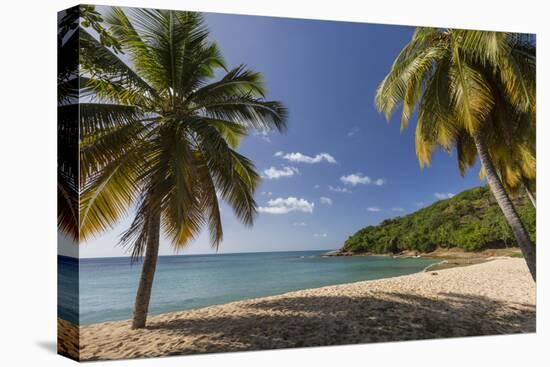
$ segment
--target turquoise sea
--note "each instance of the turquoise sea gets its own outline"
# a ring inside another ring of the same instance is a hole
[[[155,277],[149,314],[158,314],[172,311],[192,309],[234,301],[279,294],[291,291],[352,282],[377,279],[415,273],[436,262],[432,259],[415,258],[405,259],[378,256],[360,257],[321,257],[322,251],[302,251],[298,252],[272,252],[204,255],[160,256]],[[128,257],[83,259],[58,256],[58,313],[61,318],[82,325],[107,321],[128,319],[132,317],[132,309],[142,262],[132,264]]]

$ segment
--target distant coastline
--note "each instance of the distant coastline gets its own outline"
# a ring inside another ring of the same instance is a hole
[[[376,254],[369,252],[354,252],[341,249],[324,253],[323,256],[386,256],[396,258],[421,258],[438,259],[440,261],[429,266],[429,270],[438,270],[456,267],[472,265],[490,261],[496,258],[513,258],[522,257],[521,250],[517,247],[511,247],[509,248],[502,248],[486,249],[479,251],[468,251],[458,248],[438,248],[430,252],[421,252],[408,250],[395,253]]]
[[[339,251],[339,249],[308,249],[304,250],[294,250],[272,251],[252,251],[248,252],[244,251],[240,252],[225,252],[205,253],[177,254],[158,255],[160,257],[171,257],[194,256],[206,256],[229,255],[256,254],[283,253],[301,252],[308,251],[327,253],[334,251]],[[73,256],[65,254],[57,254],[61,257],[77,259],[81,260],[92,259],[104,259],[125,258],[129,259],[132,257],[130,255],[118,256],[88,256],[84,257],[78,256]]]

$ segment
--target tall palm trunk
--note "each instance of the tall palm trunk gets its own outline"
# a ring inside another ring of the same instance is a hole
[[[158,258],[160,235],[160,214],[155,214],[151,220],[149,229],[150,233],[147,244],[144,262],[141,274],[140,281],[135,300],[132,328],[133,329],[145,328],[151,293]]]
[[[521,250],[534,281],[536,281],[536,257],[535,246],[531,241],[527,232],[502,183],[493,164],[484,140],[484,135],[480,132],[475,132],[473,137],[482,166],[490,188],[512,231]]]

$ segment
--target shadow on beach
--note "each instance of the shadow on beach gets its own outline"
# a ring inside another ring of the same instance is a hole
[[[490,262],[465,268],[426,273],[371,282],[363,282],[294,292],[281,295],[236,302],[193,310],[168,313],[149,317],[147,329],[131,330],[131,320],[102,323],[78,327],[59,318],[59,350],[73,356],[76,351],[80,360],[98,360],[152,357],[187,354],[243,351],[383,342],[536,332],[535,286],[522,259],[509,259]]]
[[[148,328],[179,340],[202,335],[192,345],[172,352],[178,354],[299,347],[413,340],[421,339],[535,332],[535,308],[531,305],[498,301],[479,296],[448,293],[440,295],[437,300],[416,295],[396,293],[383,293],[373,297],[349,297],[343,296],[297,297],[258,301],[242,307],[236,316],[228,315],[196,319],[188,318],[152,322]]]

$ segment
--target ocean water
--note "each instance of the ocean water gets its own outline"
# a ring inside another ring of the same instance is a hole
[[[397,259],[379,256],[367,257],[321,257],[322,251],[302,251],[298,252],[280,252],[206,255],[159,256],[149,312],[155,314],[197,308],[234,301],[279,294],[296,290],[410,274],[420,271],[437,261],[423,258]],[[132,317],[132,309],[142,263],[131,264],[129,258],[123,257],[114,258],[76,259],[58,256],[58,311],[61,318],[82,325],[107,321],[128,319]]]

